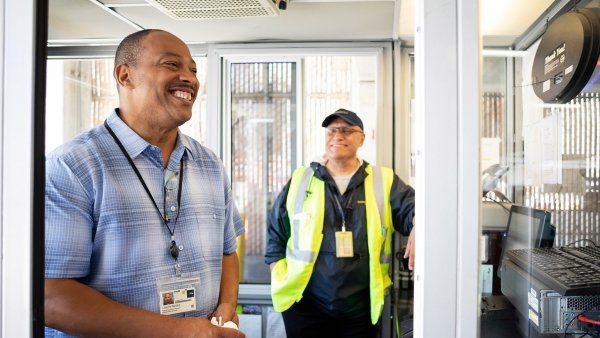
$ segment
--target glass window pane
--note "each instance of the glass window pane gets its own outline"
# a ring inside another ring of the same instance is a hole
[[[481,170],[485,172],[486,170],[491,171],[500,166],[507,167],[506,155],[506,87],[507,79],[506,58],[491,57],[483,59],[483,97],[481,155]],[[506,180],[506,175],[502,175],[497,182],[491,193],[486,194],[486,200],[493,199],[499,201],[503,200],[502,196],[509,195]]]
[[[375,56],[306,56],[304,66],[304,79],[305,101],[303,124],[303,162],[307,163],[323,155],[325,148],[325,134],[320,126],[325,117],[340,108],[345,108],[358,114],[363,121],[365,134],[365,141],[358,153],[360,157],[371,163],[376,163],[376,136],[377,114],[377,60]]]
[[[264,262],[268,213],[275,198],[287,181],[292,171],[296,166],[296,116],[297,112],[296,77],[296,63],[290,62],[280,63],[240,63],[231,65],[231,82],[232,184],[236,203],[246,223],[246,232],[239,251],[243,268],[242,283],[270,283],[270,275],[268,267]]]
[[[554,68],[561,63],[567,69],[580,66],[569,64],[568,56],[574,53],[573,48],[557,42],[551,54],[538,56],[539,66],[547,76],[555,76],[556,81],[535,80],[532,72],[540,43],[539,39],[514,61],[514,78],[514,127],[502,122],[500,126],[510,128],[506,134],[514,139],[514,145],[506,144],[505,140],[493,142],[494,138],[505,133],[494,125],[503,118],[496,115],[507,96],[492,89],[495,69],[501,71],[500,66],[495,66],[488,60],[484,61],[484,102],[481,113],[482,121],[482,164],[487,158],[494,158],[497,142],[501,153],[499,163],[508,167],[509,180],[503,180],[503,170],[489,170],[499,174],[496,182],[483,180],[484,191],[488,182],[502,195],[487,196],[496,202],[484,202],[482,206],[483,243],[480,288],[482,294],[481,337],[540,337],[544,336],[579,337],[596,337],[598,332],[592,321],[600,317],[600,227],[600,88],[596,85],[597,74],[593,74],[584,90],[567,103],[545,103],[534,93],[534,86],[539,84],[544,94],[563,79],[563,70]],[[561,20],[553,17],[549,25]],[[579,12],[569,12],[562,15],[574,15]],[[505,152],[507,161],[501,158]],[[597,66],[595,58],[592,65]]]
[[[199,88],[195,102],[192,109],[192,115],[191,119],[181,126],[180,130],[187,135],[195,139],[205,146],[206,142],[207,114],[206,106],[207,102],[206,88],[207,86],[207,57],[193,57],[197,67],[197,76],[199,83]]]
[[[550,211],[552,224],[556,226],[555,246],[575,245],[587,245],[591,242],[575,242],[589,239],[597,244],[600,240],[599,200],[600,192],[599,186],[600,178],[600,151],[598,146],[600,142],[600,93],[596,87],[581,93],[567,104],[545,104],[534,94],[531,85],[522,88],[523,106],[521,111],[523,147],[523,175],[522,188],[518,196],[520,203],[529,207]],[[525,79],[531,71],[524,61],[522,70]]]

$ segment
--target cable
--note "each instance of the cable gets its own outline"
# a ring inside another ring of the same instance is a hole
[[[563,334],[563,338],[566,338],[567,332],[568,329],[575,319],[578,319],[579,316],[584,314],[595,309],[599,306],[600,306],[600,302],[599,302],[594,305],[586,310],[585,310],[574,316],[571,319],[567,324],[564,329]]]
[[[597,332],[599,331],[593,332],[589,331],[588,328],[584,328],[585,332],[583,337],[587,336],[586,335],[596,338],[598,337],[598,333]]]
[[[588,335],[594,338],[596,338],[600,337],[599,334],[600,332],[596,330],[594,331],[596,332],[592,332],[590,331],[586,328],[584,328],[585,330],[585,334],[583,335]]]
[[[535,85],[540,84],[548,80],[542,80],[544,81],[540,81],[527,84],[517,85],[513,85],[513,88],[521,88]]]
[[[586,328],[583,328],[585,332],[583,335],[584,336],[579,337],[579,338],[587,336],[595,338],[598,338],[599,336],[599,331],[593,330],[595,331],[591,331]]]
[[[598,246],[595,242],[589,239],[579,239],[581,240],[577,240],[569,243],[564,246],[567,247],[579,242],[586,241],[591,243],[595,246]]]
[[[581,315],[578,315],[578,320],[582,322],[587,324],[600,325],[600,320],[596,320],[589,318],[583,314],[579,314]]]

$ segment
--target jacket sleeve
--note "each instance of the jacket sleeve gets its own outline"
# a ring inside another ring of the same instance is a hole
[[[415,193],[413,188],[406,184],[396,175],[394,175],[394,179],[392,185],[390,193],[390,202],[392,213],[393,227],[405,236],[409,235],[413,225],[415,198]]]
[[[286,205],[287,196],[291,180],[290,179],[276,199],[270,212],[267,233],[267,248],[265,256],[265,263],[269,264],[285,258],[287,242],[290,237],[290,225]]]

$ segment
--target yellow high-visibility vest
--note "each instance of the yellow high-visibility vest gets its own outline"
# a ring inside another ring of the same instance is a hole
[[[286,208],[290,219],[291,235],[287,242],[286,257],[276,263],[271,274],[271,291],[273,304],[276,311],[284,311],[300,300],[309,281],[320,249],[323,237],[322,233],[324,216],[325,186],[322,180],[314,178],[313,168],[302,167],[294,170],[287,197]],[[389,273],[393,227],[389,197],[394,175],[392,169],[368,165],[365,169],[368,174],[364,181],[366,214],[366,224],[369,259],[371,322],[376,324],[382,312],[384,301],[384,290],[391,285]]]

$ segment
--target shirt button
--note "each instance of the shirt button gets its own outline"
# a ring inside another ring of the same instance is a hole
[[[183,245],[179,245],[179,250],[183,250],[184,249]]]
[[[216,219],[216,214],[213,214],[213,219]]]
[[[175,211],[176,209],[176,207],[175,206],[171,206],[170,209],[171,211]]]
[[[166,200],[169,201],[170,201],[171,198],[168,196],[166,196]]]

